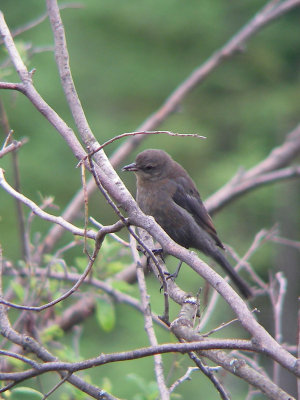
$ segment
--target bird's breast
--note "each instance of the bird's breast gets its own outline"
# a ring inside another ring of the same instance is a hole
[[[137,195],[137,201],[140,208],[145,214],[153,216],[158,224],[162,227],[173,240],[185,247],[189,247],[189,243],[191,242],[192,228],[195,223],[190,213],[175,203],[172,198],[173,192],[172,188],[166,184],[164,185],[154,185],[138,186]]]

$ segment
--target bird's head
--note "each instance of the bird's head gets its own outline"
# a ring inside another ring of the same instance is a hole
[[[157,181],[162,179],[168,176],[172,163],[172,159],[167,153],[162,150],[153,149],[149,149],[144,151],[137,155],[135,162],[132,163],[123,167],[121,171],[134,171],[138,178],[148,181]]]

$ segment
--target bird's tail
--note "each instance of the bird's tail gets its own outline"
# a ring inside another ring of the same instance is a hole
[[[225,270],[240,292],[246,299],[253,297],[253,293],[250,287],[238,274],[233,268],[222,253],[218,251],[218,252],[215,253],[213,257],[218,264]]]

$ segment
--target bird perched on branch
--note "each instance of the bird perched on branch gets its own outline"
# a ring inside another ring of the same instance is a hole
[[[240,277],[227,260],[222,252],[224,246],[218,236],[212,221],[202,201],[194,183],[184,168],[176,162],[165,152],[161,150],[151,149],[144,151],[137,155],[135,162],[123,167],[123,171],[132,171],[136,174],[137,182],[137,202],[142,211],[146,214],[154,217],[156,221],[175,242],[186,248],[194,248],[213,258],[228,274],[239,290],[244,297],[248,298],[252,296],[252,291],[246,282]]]

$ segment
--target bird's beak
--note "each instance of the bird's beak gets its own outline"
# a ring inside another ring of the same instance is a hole
[[[122,170],[123,171],[138,171],[138,169],[135,162],[132,163],[123,167]]]

